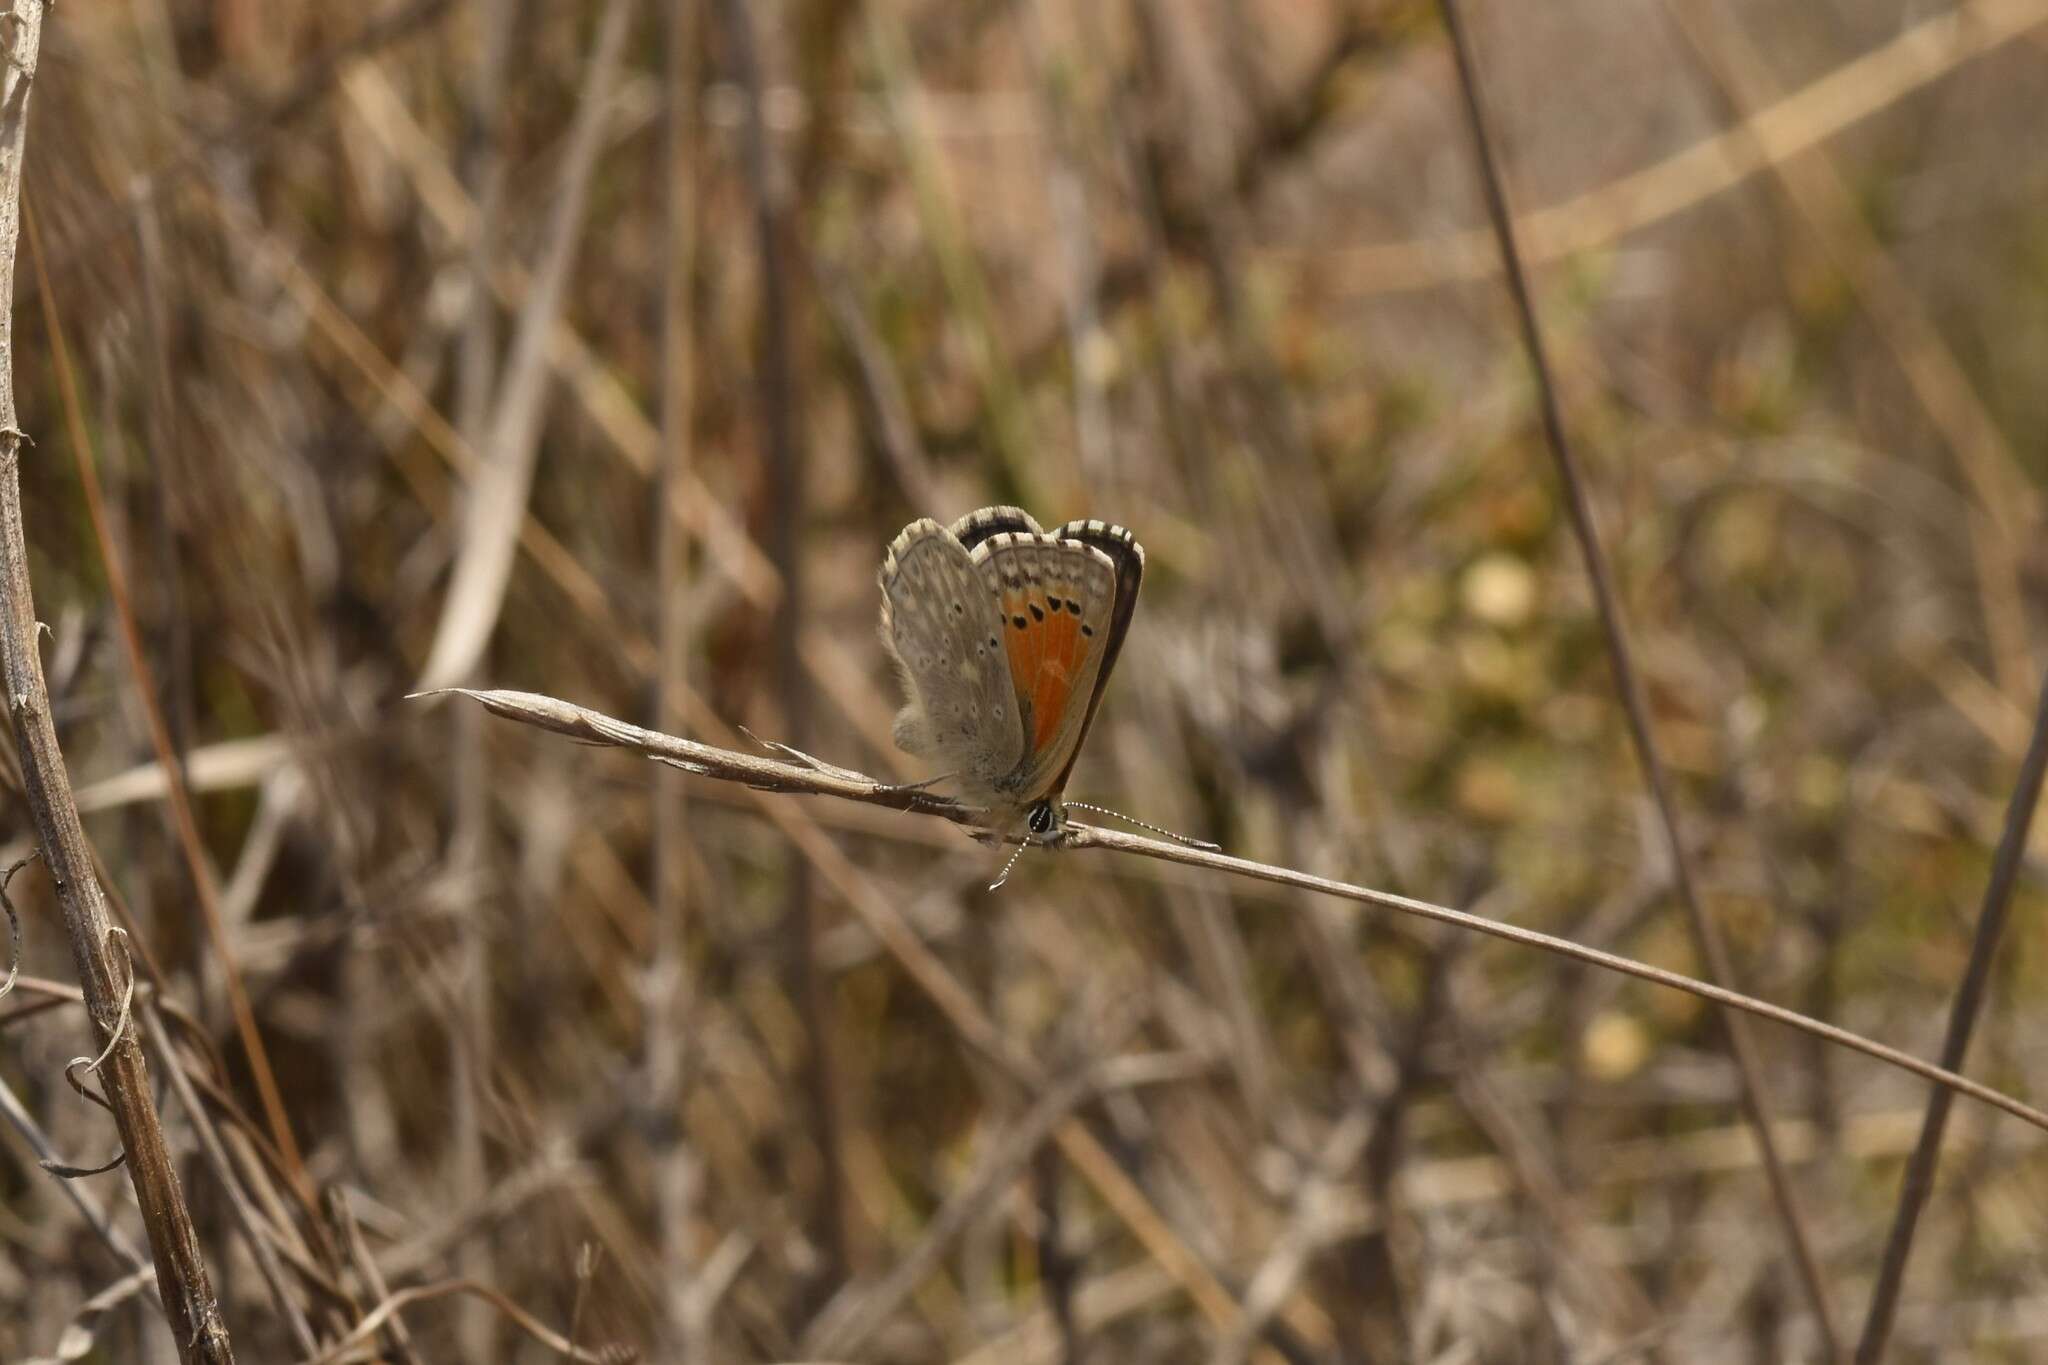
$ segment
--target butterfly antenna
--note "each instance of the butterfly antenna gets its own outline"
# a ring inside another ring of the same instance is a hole
[[[998,876],[990,885],[988,889],[992,892],[1000,888],[1006,881],[1012,869],[1028,845],[1021,842],[1016,849],[1004,863]]]
[[[1181,834],[1107,808],[1079,802],[1066,801],[1066,807],[1116,819],[1138,828],[1154,833],[1189,847],[1209,852],[1221,852],[1220,845]]]

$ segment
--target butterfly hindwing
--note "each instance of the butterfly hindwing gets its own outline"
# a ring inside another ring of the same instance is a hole
[[[895,737],[899,747],[951,769],[965,789],[981,795],[1020,764],[1026,743],[995,598],[974,559],[951,531],[926,518],[906,527],[886,553],[880,575],[883,638],[905,681],[909,700],[896,719]]]

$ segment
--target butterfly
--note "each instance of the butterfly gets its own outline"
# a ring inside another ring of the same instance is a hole
[[[968,514],[948,528],[926,517],[907,525],[887,549],[880,571],[882,638],[904,682],[907,701],[893,724],[897,747],[944,767],[966,801],[985,808],[994,831],[1055,838],[1066,822],[1061,796],[1133,617],[1146,560],[1130,531],[1099,520],[1075,520],[1049,533],[1020,508],[996,505]]]

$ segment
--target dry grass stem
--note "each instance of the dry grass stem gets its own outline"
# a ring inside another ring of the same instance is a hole
[[[1851,1032],[1723,987],[1541,933],[1431,903],[1190,846],[1074,822],[1060,847],[1064,851],[1103,849],[1290,886],[1470,930],[1687,993],[1855,1051],[1998,1108],[2048,1132],[2048,1114],[1992,1088]],[[787,795],[827,796],[944,819],[972,830],[982,812],[920,787],[888,783],[807,755],[794,755],[795,761],[760,757],[654,732],[552,697],[507,690],[451,688],[415,697],[456,696],[474,700],[494,714],[598,746],[626,748],[699,777],[740,784],[754,791]]]

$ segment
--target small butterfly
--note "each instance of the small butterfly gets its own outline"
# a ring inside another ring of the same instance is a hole
[[[975,511],[947,528],[930,519],[914,520],[891,543],[880,570],[882,637],[904,680],[908,701],[894,721],[897,746],[945,767],[966,801],[986,808],[995,831],[1054,838],[1066,823],[1061,795],[1132,620],[1146,557],[1129,530],[1097,520],[1078,520],[1047,533],[1022,509],[1000,505]]]

